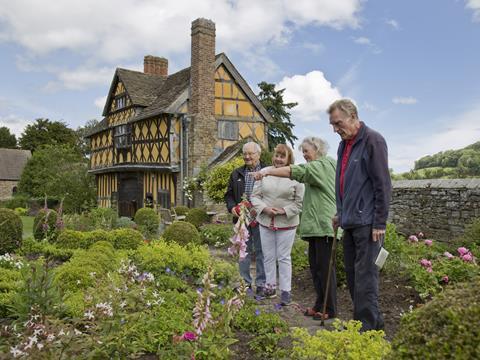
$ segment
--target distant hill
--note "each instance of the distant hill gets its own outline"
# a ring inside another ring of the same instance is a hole
[[[426,156],[419,159],[415,162],[414,169],[408,172],[392,176],[393,180],[408,179],[422,179],[445,178],[459,178],[480,177],[480,141],[458,150],[449,150]]]

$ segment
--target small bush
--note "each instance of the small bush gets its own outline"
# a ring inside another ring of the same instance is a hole
[[[168,241],[177,243],[183,245],[190,243],[199,244],[200,242],[200,235],[196,227],[189,222],[179,221],[175,221],[170,225],[168,226],[163,234],[164,239]]]
[[[210,245],[217,247],[221,247],[229,243],[230,240],[233,235],[233,224],[207,224],[200,227],[201,241],[202,243]]]
[[[298,359],[347,359],[354,360],[358,359],[375,360],[375,359],[382,360],[390,351],[390,345],[384,337],[385,335],[383,331],[371,331],[360,333],[361,323],[356,321],[343,322],[339,320],[335,320],[333,324],[335,330],[331,331],[326,329],[320,330],[314,335],[310,335],[307,329],[297,328],[293,329],[293,336],[294,340],[291,358]]]
[[[392,351],[390,359],[480,359],[480,318],[478,290],[480,286],[480,276],[473,281],[460,284],[441,293],[423,306],[406,315],[402,319],[400,327],[392,343]]]
[[[190,223],[192,224],[198,229],[204,224],[208,222],[209,221],[209,217],[204,209],[196,208],[192,209],[191,208],[186,216],[185,221]]]
[[[160,223],[160,219],[159,216],[153,208],[144,208],[138,209],[134,217],[134,221],[138,226],[138,228],[146,238],[150,239],[156,237],[157,237]]]
[[[55,242],[58,235],[57,222],[57,211],[50,209],[41,209],[37,214],[34,220],[33,229],[34,238],[37,240],[43,240],[45,239],[51,242]]]
[[[72,249],[85,248],[84,242],[85,240],[85,234],[79,231],[69,230],[63,230],[59,235],[56,242],[56,245],[61,248],[68,248]]]
[[[109,208],[94,208],[87,215],[90,220],[91,225],[93,229],[97,229],[110,230],[115,228],[118,217],[116,210]]]
[[[11,198],[8,199],[1,202],[1,206],[9,209],[13,210],[16,208],[28,208],[28,203],[29,197],[26,195],[21,194],[17,194]]]
[[[204,185],[204,189],[210,199],[217,203],[222,203],[224,200],[224,196],[227,190],[228,184],[231,174],[234,169],[244,165],[244,161],[241,157],[237,157],[227,163],[214,167],[209,173],[206,180]]]
[[[19,207],[14,209],[15,213],[20,216],[27,216],[28,214],[28,213],[27,209],[22,207]]]
[[[140,232],[133,229],[125,228],[120,229],[116,229],[110,232],[113,244],[116,249],[137,249],[143,242],[143,237]]]
[[[178,206],[174,208],[176,215],[181,216],[186,216],[188,213],[190,209],[186,206]]]
[[[132,220],[128,217],[121,217],[117,220],[116,227],[117,228],[137,228],[137,224]]]
[[[10,306],[12,305],[14,296],[16,292],[21,285],[21,273],[19,269],[8,269],[0,267],[0,317],[4,317],[8,316]]]
[[[69,249],[59,248],[53,244],[49,243],[46,241],[36,241],[32,238],[28,238],[23,240],[22,246],[17,253],[24,256],[34,257],[43,256],[47,260],[53,260],[63,262],[69,260],[73,255],[75,250]]]
[[[114,247],[114,240],[111,233],[105,230],[99,229],[87,232],[84,233],[84,244],[83,248],[88,248],[92,245],[100,241],[111,243]]]
[[[2,254],[11,252],[21,246],[22,238],[23,225],[20,217],[13,210],[2,208],[0,208],[0,255]]]

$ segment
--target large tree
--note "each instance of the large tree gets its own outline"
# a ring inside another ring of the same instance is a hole
[[[74,130],[67,127],[67,126],[64,122],[56,121],[51,121],[48,119],[38,118],[33,124],[29,124],[19,138],[19,144],[22,149],[30,150],[34,152],[42,146],[49,145],[55,145],[66,144],[78,149],[78,136]]]
[[[17,141],[15,135],[10,133],[10,129],[4,126],[0,128],[0,148],[16,148],[17,145]]]
[[[19,192],[34,197],[44,197],[45,195],[59,199],[64,198],[64,207],[67,212],[78,212],[87,209],[95,203],[95,192],[94,177],[88,173],[88,162],[78,150],[78,149],[68,145],[46,145],[34,152],[31,159],[27,163],[22,173],[18,187]]]
[[[78,147],[84,156],[87,157],[90,153],[91,152],[90,145],[90,141],[85,139],[85,135],[86,135],[94,128],[98,125],[99,121],[95,119],[90,119],[92,120],[88,120],[85,126],[77,128],[76,132],[78,139]]]
[[[262,104],[273,118],[274,122],[269,124],[268,133],[269,150],[272,151],[277,144],[289,142],[293,147],[294,141],[298,139],[293,133],[293,127],[295,126],[291,121],[291,113],[288,111],[299,104],[295,102],[289,103],[285,103],[283,96],[285,89],[275,90],[275,84],[271,84],[266,82],[261,82],[258,85],[261,90],[257,96]]]

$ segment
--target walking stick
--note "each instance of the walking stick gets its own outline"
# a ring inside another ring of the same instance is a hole
[[[329,262],[328,273],[327,281],[326,286],[324,293],[324,301],[323,305],[322,316],[320,326],[324,326],[324,323],[326,311],[328,295],[332,270],[333,264],[335,260],[336,252],[337,236],[338,228],[334,230],[334,235],[331,253]]]

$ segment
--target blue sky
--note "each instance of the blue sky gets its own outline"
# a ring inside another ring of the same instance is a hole
[[[0,126],[7,126],[19,136],[26,124],[40,117],[64,121],[74,129],[92,118],[101,119],[101,111],[115,68],[120,67],[141,70],[144,54],[168,57],[170,74],[190,64],[190,24],[197,16],[214,20],[217,27],[217,52],[225,52],[256,92],[258,82],[265,80],[286,88],[286,100],[300,102],[292,113],[297,137],[313,135],[325,138],[330,144],[330,154],[334,157],[339,140],[329,126],[325,110],[332,101],[340,97],[351,97],[359,107],[360,118],[384,135],[389,146],[389,164],[397,172],[409,170],[419,157],[447,149],[463,147],[480,139],[480,0],[369,1],[351,0],[269,0],[263,1],[201,0],[194,2],[183,0],[150,1],[118,0],[55,1],[51,2],[0,0]]]

